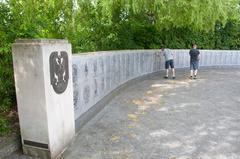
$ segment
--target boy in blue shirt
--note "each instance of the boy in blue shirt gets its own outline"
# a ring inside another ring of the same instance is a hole
[[[199,57],[200,53],[198,49],[197,50],[197,46],[198,45],[194,44],[193,43],[192,48],[189,53],[190,57],[190,76],[191,80],[192,78],[196,79],[197,77],[198,70],[199,66],[199,62],[200,58]]]

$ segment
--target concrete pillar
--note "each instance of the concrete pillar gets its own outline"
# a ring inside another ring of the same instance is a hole
[[[72,74],[72,68],[71,45],[65,40],[53,40],[41,39],[27,40],[21,39],[23,40],[16,40],[12,47],[14,68],[15,83],[16,89],[18,107],[23,150],[24,154],[48,159],[51,158],[56,158],[66,147],[71,141],[75,134],[74,116],[73,97]]]

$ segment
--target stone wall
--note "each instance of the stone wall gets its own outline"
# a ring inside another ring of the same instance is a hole
[[[240,51],[231,50],[200,50],[200,66],[227,66],[240,65]],[[172,50],[174,54],[175,62],[176,69],[177,68],[182,68],[189,67],[189,50]]]
[[[152,73],[157,72],[164,69],[164,59],[158,50],[127,50],[123,51],[117,51],[97,52],[82,54],[73,54],[73,76],[74,98],[75,120],[79,119],[81,116],[112,91],[123,84],[132,79],[148,74]],[[211,66],[240,65],[240,51],[210,50],[201,50],[200,62],[200,66]],[[174,55],[175,68],[182,68],[189,67],[189,50],[172,50]]]

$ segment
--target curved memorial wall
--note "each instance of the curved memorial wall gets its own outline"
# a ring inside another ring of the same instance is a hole
[[[164,58],[159,52],[159,50],[125,50],[123,51],[117,51],[95,52],[82,54],[74,54],[72,59],[73,67],[73,76],[74,102],[75,118],[76,128],[79,129],[82,125],[99,111],[101,106],[98,106],[102,99],[103,99],[110,94],[115,90],[125,83],[139,77],[157,72],[164,69]],[[200,66],[235,66],[240,65],[240,51],[212,50],[200,50]],[[174,56],[175,68],[184,68],[189,67],[189,50],[172,50]],[[95,107],[98,107],[95,112]]]

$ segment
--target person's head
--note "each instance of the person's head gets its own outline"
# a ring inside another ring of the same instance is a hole
[[[165,48],[162,44],[161,49],[163,52]]]
[[[192,45],[192,48],[196,49],[197,47],[197,46],[194,42]]]

